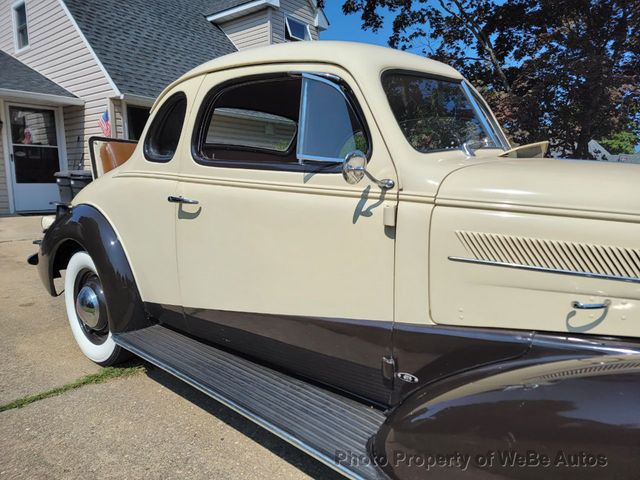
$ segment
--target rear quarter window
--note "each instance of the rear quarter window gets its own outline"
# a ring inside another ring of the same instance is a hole
[[[171,160],[175,154],[180,138],[185,118],[187,103],[186,95],[182,92],[178,92],[173,95],[163,103],[154,118],[145,139],[144,148],[144,154],[147,160],[155,162],[167,162]]]

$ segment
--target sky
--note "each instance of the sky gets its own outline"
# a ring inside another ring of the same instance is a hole
[[[325,31],[321,33],[321,40],[343,40],[370,43],[385,46],[387,46],[387,40],[391,34],[391,27],[390,23],[386,25],[376,33],[369,31],[364,31],[361,26],[360,14],[344,15],[341,9],[344,0],[325,0],[325,5],[324,10],[329,20],[330,24],[329,28]]]

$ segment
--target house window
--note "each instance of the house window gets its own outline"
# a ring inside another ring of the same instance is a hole
[[[309,25],[289,17],[285,17],[285,38],[290,41],[295,41],[310,40],[312,39],[309,27]]]
[[[141,137],[150,113],[150,108],[128,105],[127,106],[127,135],[129,140],[139,140]]]
[[[29,43],[27,24],[26,7],[25,2],[22,2],[14,5],[13,10],[15,34],[16,49],[19,50],[28,47]]]

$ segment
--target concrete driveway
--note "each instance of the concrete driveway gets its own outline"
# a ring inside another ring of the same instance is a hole
[[[36,401],[24,407],[0,412],[0,478],[43,479],[47,478],[190,479],[233,479],[237,478],[292,479],[312,478],[337,479],[341,476],[230,410],[160,370],[145,365],[140,373],[124,378],[114,378],[103,383],[86,385],[49,398]],[[26,257],[37,249],[32,240],[40,237],[40,217],[7,217],[0,220],[0,405],[71,383],[86,375],[100,372],[100,368],[85,358],[78,349],[68,327],[63,299],[49,297],[41,285],[35,268],[26,264]]]

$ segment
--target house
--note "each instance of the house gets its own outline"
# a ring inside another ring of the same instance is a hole
[[[167,84],[200,63],[238,50],[288,41],[317,40],[321,31],[328,27],[328,20],[314,0],[129,0],[102,0],[98,2],[82,0],[0,0],[0,214],[49,210],[58,197],[53,173],[60,170],[89,168],[87,140],[92,136],[111,136],[119,138],[139,139],[154,99]]]
[[[591,139],[588,144],[589,152],[595,160],[603,161],[627,163],[633,163],[640,164],[640,153],[630,154],[612,154],[603,146],[598,141]]]

